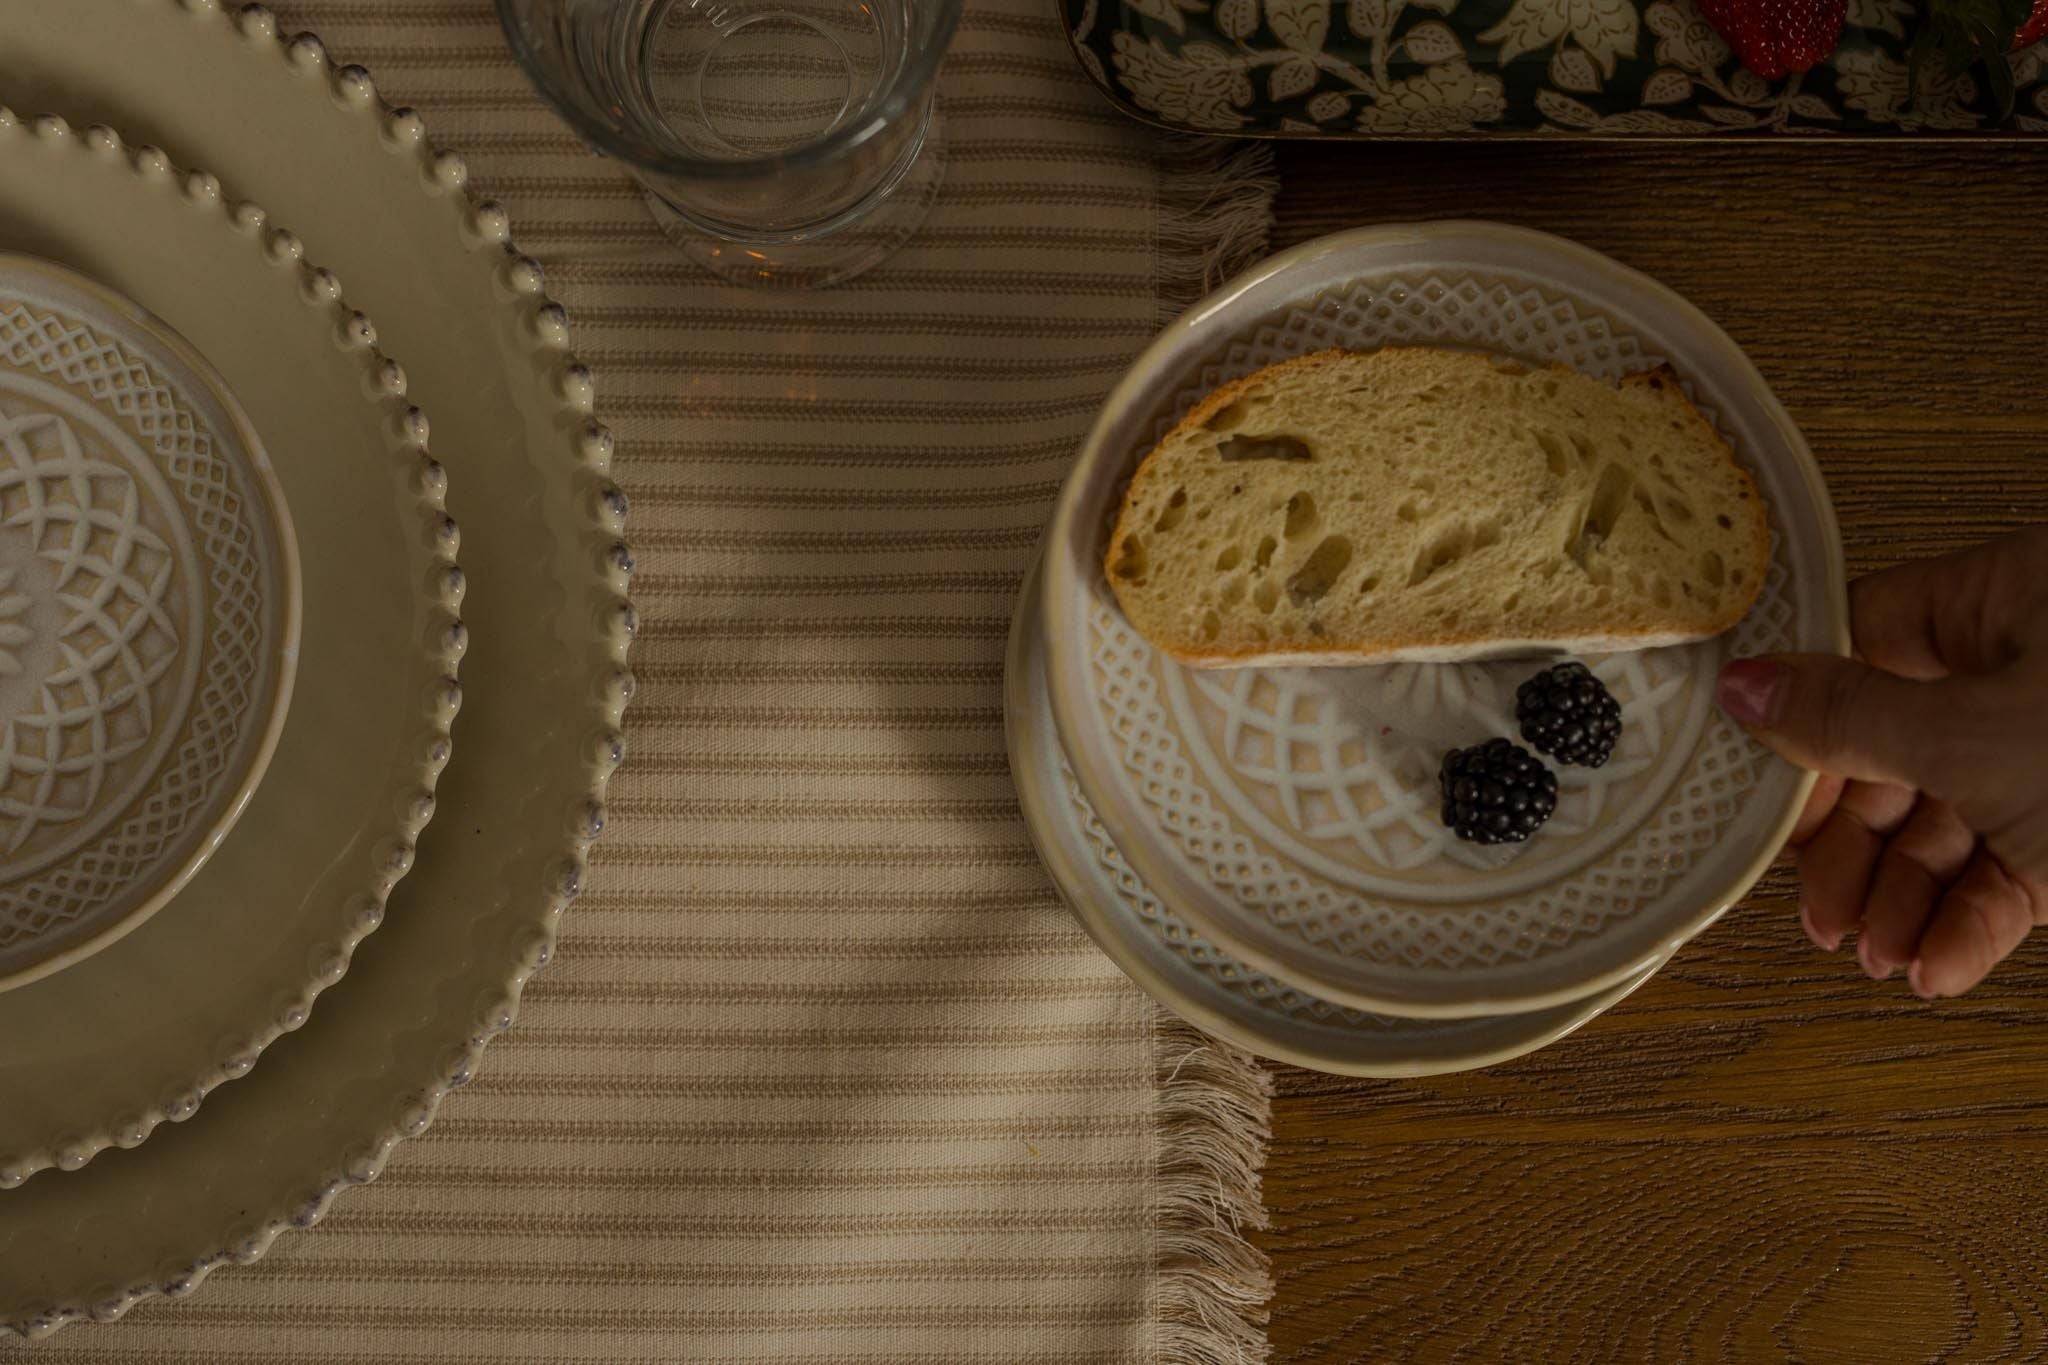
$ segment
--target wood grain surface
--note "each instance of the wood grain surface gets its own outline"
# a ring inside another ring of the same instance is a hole
[[[2032,941],[1971,996],[1931,1005],[1810,947],[1795,921],[1795,883],[1783,867],[1630,1000],[1557,1046],[1486,1072],[1419,1082],[1355,1082],[1282,1068],[1267,1192],[1278,1284],[1272,1328],[1275,1361],[2004,1361],[2048,1358],[2048,936]],[[1277,247],[1350,225],[1441,217],[1486,217],[1566,234],[1660,278],[1707,311],[1745,347],[1809,436],[1829,476],[1854,573],[1969,543],[2048,515],[2048,416],[2042,340],[2048,324],[2048,153],[2021,143],[1920,146],[1870,143],[1282,148]]]

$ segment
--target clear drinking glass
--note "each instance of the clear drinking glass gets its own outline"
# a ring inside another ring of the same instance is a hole
[[[728,280],[819,287],[849,278],[885,257],[913,233],[932,203],[943,174],[943,142],[933,95],[935,73],[956,26],[962,0],[496,0],[498,15],[517,59],[540,92],[589,143],[634,171],[663,227],[693,258]]]

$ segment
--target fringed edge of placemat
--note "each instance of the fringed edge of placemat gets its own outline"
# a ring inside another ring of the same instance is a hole
[[[1262,1171],[1271,1134],[1272,1077],[1255,1058],[1212,1040],[1185,1022],[1160,1010],[1154,1025],[1154,1053],[1160,1089],[1158,1169],[1159,1205],[1156,1213],[1157,1359],[1165,1365],[1246,1365],[1268,1359],[1266,1327],[1272,1282],[1268,1259],[1247,1234],[1268,1224],[1262,1197]]]
[[[1163,1365],[1253,1365],[1270,1357],[1266,1328],[1272,1280],[1268,1257],[1248,1236],[1268,1224],[1262,1196],[1262,1173],[1271,1136],[1272,1077],[1256,1058],[1218,1042],[1162,1009],[1154,1018],[1154,1054],[1159,1094],[1154,1322],[1156,1331],[1154,1358]],[[1155,295],[1163,325],[1266,252],[1277,186],[1270,147],[1175,137],[1161,150],[1155,264]]]
[[[1176,137],[1165,141],[1160,160],[1160,210],[1154,245],[1155,296],[1162,325],[1174,318],[1223,282],[1266,254],[1278,184],[1270,146]]]

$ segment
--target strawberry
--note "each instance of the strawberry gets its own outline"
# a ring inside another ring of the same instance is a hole
[[[1939,57],[1951,78],[1981,61],[1993,102],[2002,121],[2013,113],[2016,92],[2008,54],[2030,46],[2048,36],[2048,0],[1930,0],[1909,54],[1914,88],[1926,62]]]
[[[1701,12],[1755,74],[1772,80],[1808,70],[1833,52],[1846,20],[1847,0],[1697,0]]]
[[[2025,49],[2048,38],[2048,0],[2035,0],[2033,11],[2015,35],[2010,51],[2017,52]]]

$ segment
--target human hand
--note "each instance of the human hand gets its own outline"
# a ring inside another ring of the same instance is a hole
[[[1910,564],[1858,580],[1850,591],[1855,660],[1816,654],[1738,660],[1724,667],[1717,692],[1723,708],[1762,742],[1822,776],[1791,837],[1802,883],[1801,916],[1808,936],[1830,952],[1855,928],[1859,962],[1877,980],[1904,966],[1912,989],[1924,998],[1959,994],[1975,985],[2038,924],[2048,923],[2048,525],[1943,558]]]

